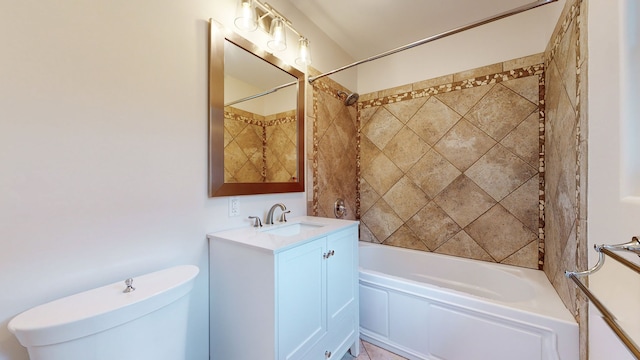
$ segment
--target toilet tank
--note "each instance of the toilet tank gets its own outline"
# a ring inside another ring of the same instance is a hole
[[[123,281],[73,295],[35,307],[13,318],[7,327],[27,349],[31,360],[130,360],[185,359],[186,332],[190,292],[199,269],[191,264],[170,268],[133,278],[133,291],[123,292],[127,287]]]

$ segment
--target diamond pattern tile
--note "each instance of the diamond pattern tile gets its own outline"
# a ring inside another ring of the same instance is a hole
[[[463,228],[476,219],[486,211],[492,207],[496,202],[492,197],[485,192],[465,175],[461,175],[455,180],[442,192],[437,196],[434,200],[459,226]]]
[[[537,235],[527,228],[523,224],[500,205],[498,204],[492,208],[468,226],[465,231],[497,261],[500,262],[533,240],[537,239]]]
[[[383,149],[386,145],[397,133],[403,126],[403,123],[401,122],[386,109],[382,108],[374,114],[372,118],[362,130],[362,134],[363,134],[380,149]]]
[[[430,150],[409,170],[407,174],[431,199],[443,190],[462,173],[459,170],[434,150]]]
[[[407,126],[430,145],[434,145],[447,131],[457,123],[461,116],[443,103],[435,97],[430,97],[411,119],[407,122]]]
[[[383,101],[360,110],[361,129],[360,150],[360,202],[365,238],[391,245],[438,252],[488,261],[503,261],[510,264],[537,268],[537,244],[539,201],[538,169],[539,163],[539,122],[537,109],[540,93],[538,76],[525,76],[497,83],[471,87],[387,103]],[[512,239],[491,240],[485,227],[495,230],[505,226]]]
[[[495,140],[499,141],[517,126],[521,122],[533,112],[537,110],[537,106],[532,103],[501,84],[496,84],[469,112],[465,117],[473,124],[485,132]]]
[[[385,147],[383,151],[403,172],[407,172],[431,147],[410,129],[404,126],[391,140]]]
[[[470,168],[464,173],[497,201],[501,200],[514,190],[537,174],[537,170],[528,165],[518,157],[499,144],[488,152]]]
[[[497,143],[485,133],[467,121],[463,119],[456,124],[433,148],[450,161],[455,167],[462,171],[466,170]]]
[[[397,215],[404,221],[406,221],[414,215],[419,210],[426,205],[429,200],[428,196],[416,185],[411,181],[408,177],[404,176],[382,197],[394,210]]]

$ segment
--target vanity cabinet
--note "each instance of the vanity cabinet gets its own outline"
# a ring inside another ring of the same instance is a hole
[[[303,217],[308,221],[328,224],[312,231],[301,233],[299,237],[266,234],[253,230],[255,235],[266,242],[253,247],[251,243],[234,241],[235,235],[221,233],[209,235],[210,255],[210,295],[211,359],[285,359],[290,360],[341,359],[349,347],[356,356],[359,350],[358,285],[358,222],[344,220]]]

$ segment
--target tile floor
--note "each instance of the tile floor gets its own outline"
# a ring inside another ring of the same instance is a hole
[[[403,360],[407,359],[381,348],[367,342],[361,340],[360,351],[360,355],[356,358],[352,356],[347,352],[341,360]]]

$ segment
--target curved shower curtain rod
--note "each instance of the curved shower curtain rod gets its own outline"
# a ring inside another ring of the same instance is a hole
[[[308,82],[311,84],[318,79],[334,74],[361,64],[375,60],[418,46],[443,38],[498,20],[557,1],[558,0],[539,0],[487,18],[450,30],[411,43],[382,53],[353,63],[319,75],[308,78]]]

